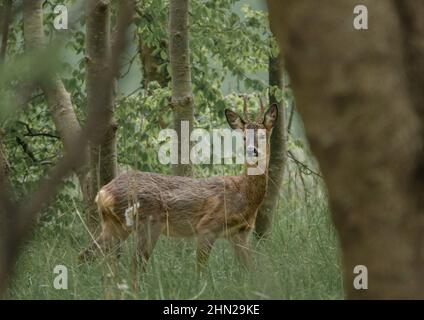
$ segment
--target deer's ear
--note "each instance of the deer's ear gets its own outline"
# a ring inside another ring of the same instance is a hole
[[[245,122],[243,120],[238,114],[228,109],[225,109],[225,113],[227,120],[227,121],[231,128],[235,130],[238,129],[243,129],[244,127]]]
[[[265,114],[263,124],[267,130],[271,130],[274,126],[277,118],[278,116],[278,109],[276,104],[275,103],[271,105]]]

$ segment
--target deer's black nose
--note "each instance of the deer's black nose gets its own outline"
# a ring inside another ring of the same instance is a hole
[[[246,148],[246,152],[248,157],[257,157],[258,155],[258,151],[256,147],[252,146],[247,146]]]

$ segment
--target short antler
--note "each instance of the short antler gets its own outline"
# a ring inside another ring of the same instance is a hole
[[[259,95],[259,98],[260,108],[256,118],[256,122],[259,122],[263,120],[264,112],[264,106],[261,98]]]

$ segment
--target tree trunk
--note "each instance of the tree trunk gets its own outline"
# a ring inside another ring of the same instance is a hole
[[[0,71],[6,59],[6,56],[8,40],[10,20],[11,11],[12,7],[12,0],[7,0],[3,2],[1,14],[2,16],[2,22],[1,29],[2,38],[0,52]],[[0,184],[4,183],[8,176],[9,170],[10,170],[10,166],[8,162],[3,143],[4,135],[2,128],[0,128]]]
[[[110,25],[110,5],[109,1],[103,0],[95,0],[89,2],[87,10],[86,23],[86,77],[87,99],[87,110],[92,109],[96,104],[95,88],[99,80],[109,67],[111,52]],[[90,170],[91,186],[90,195],[93,205],[89,213],[89,221],[90,225],[96,224],[97,220],[97,213],[94,204],[94,199],[100,187],[106,184],[110,181],[117,175],[116,124],[114,120],[114,92],[105,92],[107,96],[105,100],[105,112],[107,112],[108,123],[106,133],[100,144],[91,143],[90,150]]]
[[[395,4],[401,21],[401,30],[403,37],[404,58],[406,67],[408,83],[412,101],[421,121],[424,121],[424,1],[404,0],[395,0]]]
[[[172,84],[172,104],[174,111],[174,128],[177,132],[179,136],[179,163],[173,166],[173,174],[183,176],[189,176],[192,172],[189,162],[190,146],[190,139],[189,135],[192,129],[193,123],[193,100],[191,82],[190,61],[188,31],[188,0],[171,0],[170,5],[169,27],[170,33],[170,39],[169,44]],[[188,121],[188,132],[181,134],[182,121]]]
[[[73,146],[76,138],[81,134],[81,127],[72,106],[70,95],[65,88],[59,76],[54,74],[47,76],[40,81],[40,85],[47,99],[47,103],[54,123],[63,143],[65,152],[69,152]],[[24,7],[24,32],[25,48],[28,53],[34,50],[42,50],[44,46],[43,19],[42,0],[35,0],[33,1],[26,1]],[[84,166],[75,171],[79,179],[83,198],[88,201],[86,197],[87,193],[87,178],[88,168]],[[88,150],[80,156],[88,158]]]
[[[423,79],[422,33],[420,38],[403,31],[407,26],[419,25],[421,31],[424,16],[422,2],[408,2],[412,10],[407,12],[415,17],[413,21],[401,21],[393,1],[379,0],[365,0],[360,3],[368,7],[370,30],[355,30],[353,26],[355,0],[335,1],[268,0],[271,28],[280,44],[296,97],[298,110],[303,120],[310,145],[319,162],[327,184],[333,220],[340,237],[344,275],[344,287],[349,298],[424,298],[424,275],[422,271],[424,259],[424,225],[423,186],[424,174],[422,120],[416,117],[422,105],[417,104],[423,93],[423,82],[417,90],[412,83]],[[359,264],[368,268],[368,290],[358,290],[353,286],[354,268]],[[415,59],[405,59],[405,51],[415,57]],[[405,1],[397,1],[398,5],[407,8]],[[416,75],[413,68],[421,69]]]
[[[267,192],[263,201],[258,211],[255,227],[255,233],[258,238],[262,238],[268,236],[271,231],[274,212],[276,206],[280,195],[280,188],[282,183],[286,158],[286,139],[285,116],[284,103],[278,103],[275,97],[270,90],[269,97],[269,104],[277,103],[279,111],[278,119],[273,130],[270,140],[270,155]],[[274,86],[283,89],[282,76],[280,65],[280,55],[275,57],[271,56],[269,58],[269,88]]]

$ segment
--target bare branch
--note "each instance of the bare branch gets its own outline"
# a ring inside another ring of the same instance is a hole
[[[288,125],[287,130],[288,134],[290,134],[292,126],[293,119],[294,115],[295,107],[295,103],[294,99],[292,99],[291,108],[290,112]]]

